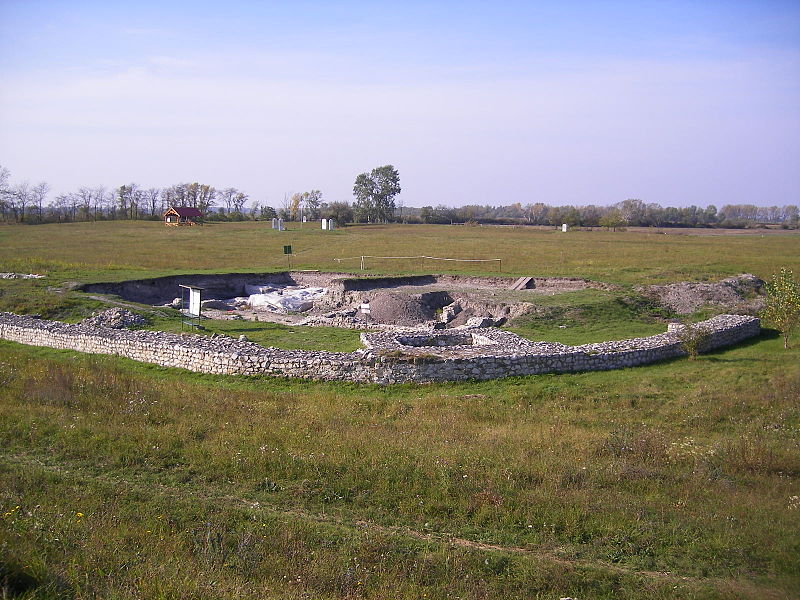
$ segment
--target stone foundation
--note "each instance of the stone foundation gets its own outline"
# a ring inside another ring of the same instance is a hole
[[[350,353],[320,352],[275,349],[223,337],[144,331],[116,330],[90,326],[69,324],[0,312],[0,338],[24,344],[93,353],[118,355],[139,361],[205,373],[240,375],[270,375],[322,380],[389,383],[483,380],[511,376],[616,369],[640,365],[685,355],[675,331],[648,337],[576,346],[526,340],[512,333],[494,328],[483,328],[426,332],[383,332],[361,334],[366,348]],[[760,321],[752,316],[721,315],[700,323],[710,334],[703,351],[731,345],[760,334]]]

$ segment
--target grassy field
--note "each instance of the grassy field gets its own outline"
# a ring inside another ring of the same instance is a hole
[[[766,329],[760,338],[725,351],[620,371],[516,378],[476,383],[380,386],[199,375],[125,360],[0,342],[0,586],[5,596],[28,598],[598,598],[798,598],[800,588],[800,349],[785,351],[775,332]],[[228,224],[177,230],[150,223],[103,223],[0,229],[0,271],[46,272],[45,281],[0,280],[0,308],[76,319],[100,304],[68,289],[69,281],[100,281],[175,272],[280,269],[284,242],[295,246],[297,267],[339,270],[334,256],[421,254],[502,259],[505,274],[580,276],[622,284],[619,294],[593,290],[542,299],[554,312],[516,325],[525,335],[574,343],[664,330],[652,308],[638,302],[627,285],[685,279],[711,279],[747,271],[765,278],[782,265],[800,272],[800,236],[677,236],[619,232],[556,232],[490,228],[426,227],[360,227],[329,233],[307,230],[276,233],[259,224]],[[350,344],[335,332],[288,332],[279,327],[245,332],[268,345],[320,347]],[[424,264],[369,265],[376,271],[422,272]]]
[[[16,259],[27,265],[40,265],[40,270],[59,270],[66,275],[124,279],[141,272],[264,270],[284,269],[288,263],[282,253],[283,244],[291,244],[296,254],[292,265],[297,268],[354,271],[359,269],[358,256],[415,256],[423,254],[448,258],[501,258],[504,275],[571,276],[624,284],[656,283],[730,276],[746,270],[764,278],[784,265],[800,271],[800,233],[728,236],[590,231],[561,232],[534,228],[439,226],[357,226],[326,232],[310,227],[279,232],[260,222],[210,224],[203,227],[167,228],[157,222],[101,222],[21,227],[0,227],[0,266],[13,271]],[[420,260],[398,261],[367,259],[366,266],[373,272],[463,272],[498,274],[497,264],[446,263]]]

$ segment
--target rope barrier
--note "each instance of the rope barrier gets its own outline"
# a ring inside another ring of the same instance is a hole
[[[359,260],[363,258],[390,259],[424,259],[448,261],[473,262],[491,262],[495,261],[500,262],[503,260],[498,258],[488,259],[465,259],[449,258],[425,256],[422,255],[418,256],[378,256],[362,255],[364,256],[346,257],[340,257],[334,258],[335,261],[340,262],[344,260]]]
[[[335,261],[339,263],[346,260],[361,260],[361,270],[364,270],[364,259],[370,258],[373,259],[403,259],[407,260],[418,259],[423,259],[445,261],[468,262],[498,262],[502,271],[502,259],[498,258],[486,259],[465,259],[438,257],[420,255],[416,256],[379,256],[361,255],[363,256],[343,257],[334,258]]]

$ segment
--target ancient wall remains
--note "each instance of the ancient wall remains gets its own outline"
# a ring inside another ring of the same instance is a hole
[[[685,355],[676,330],[648,337],[575,346],[526,340],[512,333],[494,328],[459,329],[425,332],[383,332],[361,334],[365,348],[351,353],[317,352],[268,348],[230,338],[146,331],[115,330],[85,325],[69,324],[0,312],[0,338],[24,344],[93,353],[123,356],[138,361],[214,374],[287,376],[310,379],[389,383],[482,380],[519,375],[617,369],[645,364]],[[699,324],[710,333],[704,351],[731,345],[759,334],[761,325],[756,317],[721,315]]]

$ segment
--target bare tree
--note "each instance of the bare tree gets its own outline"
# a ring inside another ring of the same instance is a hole
[[[150,216],[156,216],[159,206],[159,202],[161,194],[161,190],[158,188],[150,188],[143,191],[143,194],[145,201],[147,204]]]
[[[234,210],[233,207],[233,198],[237,195],[238,191],[235,187],[229,187],[224,189],[219,192],[219,197],[224,205],[226,212],[230,213]]]
[[[10,196],[11,200],[11,207],[15,221],[24,222],[26,214],[27,208],[31,201],[31,191],[29,181],[23,181],[12,188]]]
[[[107,206],[110,211],[112,199],[110,201],[108,194],[103,186],[98,186],[92,190],[92,207],[93,209],[92,214],[95,222],[100,214],[101,216]]]
[[[232,199],[232,203],[234,211],[235,212],[241,213],[245,204],[249,198],[248,195],[242,192],[237,192]]]
[[[69,220],[69,207],[71,200],[71,194],[63,194],[56,196],[55,200],[49,205],[50,218],[53,218],[59,222]]]
[[[279,217],[285,220],[289,220],[291,212],[292,198],[294,195],[288,192],[284,194],[284,197],[281,203],[281,207],[279,213]]]
[[[37,217],[37,222],[41,223],[43,220],[43,206],[48,194],[50,190],[50,186],[45,182],[39,182],[31,191],[32,201],[36,207]]]
[[[10,171],[6,168],[0,165],[0,216],[2,216],[3,220],[7,220],[11,206],[9,182],[10,178]]]
[[[162,207],[165,209],[170,206],[191,206],[193,194],[190,193],[190,185],[183,183],[179,183],[163,189],[161,193]]]
[[[77,195],[79,199],[80,209],[80,220],[87,220],[91,217],[92,211],[92,205],[94,194],[93,189],[86,187],[82,187],[78,189]]]

